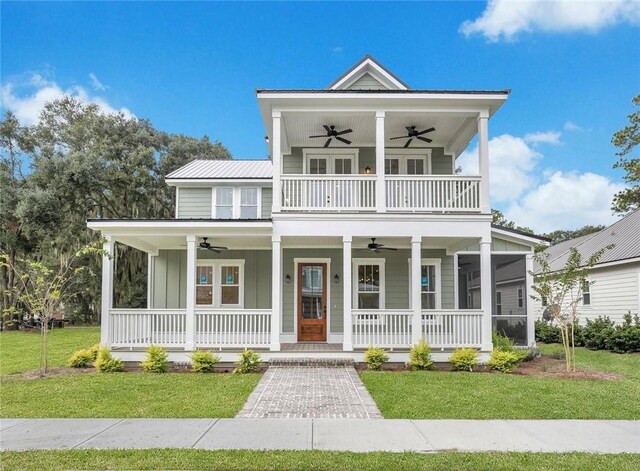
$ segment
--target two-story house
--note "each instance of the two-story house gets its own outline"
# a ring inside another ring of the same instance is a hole
[[[193,349],[216,349],[224,361],[235,359],[239,350],[251,348],[261,351],[263,358],[325,356],[362,360],[363,350],[371,345],[390,348],[392,360],[406,361],[409,347],[423,338],[432,346],[435,360],[446,361],[452,347],[475,347],[485,356],[492,348],[492,329],[503,331],[525,346],[534,344],[533,314],[527,288],[531,283],[532,255],[539,238],[492,225],[489,198],[488,121],[506,101],[510,91],[434,90],[413,89],[368,55],[325,89],[261,90],[256,92],[270,154],[269,160],[196,160],[166,176],[166,184],[176,187],[176,214],[173,220],[92,220],[87,224],[106,238],[105,249],[112,254],[115,242],[148,252],[148,307],[144,309],[117,309],[112,306],[113,259],[103,259],[102,340],[120,359],[139,360],[150,343],[168,347],[172,361],[186,361]],[[517,310],[496,303],[494,273],[506,266],[519,266],[522,289]],[[477,135],[479,174],[459,175],[455,161]]]

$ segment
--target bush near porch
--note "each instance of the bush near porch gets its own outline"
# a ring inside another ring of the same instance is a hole
[[[605,351],[592,351],[585,348],[576,348],[577,368],[620,374],[624,379],[614,380],[600,380],[530,376],[511,374],[434,371],[428,372],[361,372],[361,377],[385,418],[444,419],[640,419],[640,410],[636,399],[640,396],[640,354],[619,355]],[[542,355],[550,355],[557,350],[557,345],[540,344]]]

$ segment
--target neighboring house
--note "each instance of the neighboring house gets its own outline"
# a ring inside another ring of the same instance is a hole
[[[584,262],[596,252],[609,246],[614,245],[611,249],[605,251],[598,263],[590,270],[588,278],[591,283],[578,306],[578,312],[581,322],[601,316],[607,316],[617,323],[622,323],[624,315],[630,312],[634,315],[640,313],[640,210],[636,210],[610,226],[598,232],[563,242],[550,247],[546,251],[549,255],[550,270],[558,270],[564,267],[568,259],[570,249],[575,246]],[[546,308],[539,302],[535,302],[535,316],[541,318]],[[536,272],[540,268],[536,265]]]
[[[530,285],[533,249],[541,238],[492,225],[489,198],[488,122],[507,99],[509,91],[433,90],[412,89],[368,55],[325,89],[257,90],[257,98],[267,137],[270,160],[194,161],[166,176],[166,183],[176,188],[176,218],[171,220],[92,220],[87,224],[106,238],[105,248],[112,253],[115,242],[148,252],[148,309],[113,308],[113,260],[103,259],[102,340],[120,358],[138,360],[151,342],[168,347],[171,360],[186,361],[194,348],[218,349],[223,360],[234,359],[241,348],[261,349],[263,357],[338,356],[362,361],[362,351],[371,344],[391,349],[392,361],[406,361],[409,346],[424,338],[433,347],[435,360],[447,360],[451,348],[467,346],[479,349],[484,355],[492,349],[492,326],[504,323],[517,331],[520,344],[534,344],[532,308],[525,288],[524,305],[515,312],[503,307],[496,313],[493,295],[491,272],[519,259],[521,286]],[[479,174],[463,176],[456,173],[456,160],[477,135]],[[466,297],[467,279],[477,281],[474,294]]]

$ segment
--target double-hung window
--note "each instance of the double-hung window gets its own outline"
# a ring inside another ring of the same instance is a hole
[[[371,309],[373,310],[384,309],[385,302],[384,291],[384,259],[354,259],[354,302],[356,309]]]
[[[425,310],[434,309],[441,309],[441,259],[422,259],[420,277],[421,309]],[[411,274],[411,259],[409,259],[409,295],[411,299],[411,286],[413,282]]]
[[[255,187],[217,187],[214,193],[214,207],[215,209],[213,217],[220,219],[258,219],[260,212],[260,199],[261,193],[259,188]]]
[[[523,288],[522,287],[518,287],[517,296],[518,304],[518,308],[523,308],[524,306],[523,292]]]
[[[241,188],[240,191],[241,194],[240,199],[240,219],[256,219],[258,216],[258,188]]]
[[[199,260],[197,268],[196,291],[196,304],[200,306],[219,307],[243,307],[243,274],[244,260]]]
[[[496,315],[502,315],[502,292],[500,291],[496,291]]]
[[[234,189],[229,187],[216,188],[215,217],[219,219],[233,219],[234,193]]]
[[[582,294],[582,304],[586,306],[591,304],[591,300],[590,285],[589,281],[585,281],[583,284],[582,289],[583,293]]]

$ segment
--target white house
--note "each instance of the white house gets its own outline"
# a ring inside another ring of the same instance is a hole
[[[640,313],[640,210],[636,210],[612,225],[598,232],[560,243],[545,249],[549,256],[550,270],[559,270],[565,265],[572,247],[578,250],[583,261],[598,251],[612,245],[611,249],[605,251],[598,263],[590,271],[588,276],[590,284],[578,306],[579,319],[583,322],[587,319],[593,319],[599,316],[607,316],[617,323],[623,322],[623,316],[629,312],[633,315]],[[541,318],[545,308],[538,301],[534,304],[536,317]]]
[[[102,339],[120,359],[138,360],[151,342],[168,348],[172,360],[185,362],[193,349],[217,349],[223,360],[235,359],[244,347],[260,350],[263,358],[310,356],[362,359],[363,350],[371,344],[391,349],[393,361],[406,361],[409,346],[424,338],[433,348],[435,360],[447,360],[450,349],[461,346],[475,347],[485,355],[492,349],[491,336],[493,325],[504,324],[515,330],[520,343],[534,344],[533,311],[526,289],[532,282],[525,269],[533,269],[532,253],[540,238],[492,225],[489,198],[488,150],[489,120],[508,99],[509,90],[414,90],[368,55],[324,89],[256,90],[270,153],[270,160],[194,161],[166,176],[166,183],[177,188],[175,220],[91,220],[87,224],[106,238],[105,249],[112,253],[115,242],[148,252],[148,309],[113,308],[113,260],[103,259]],[[519,311],[496,310],[492,272],[519,260],[524,301]],[[477,135],[479,174],[465,177],[456,173],[456,160]]]

